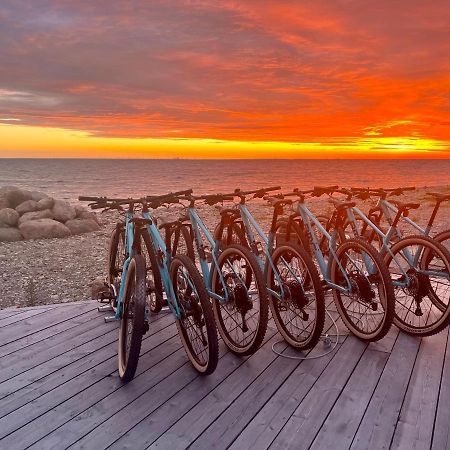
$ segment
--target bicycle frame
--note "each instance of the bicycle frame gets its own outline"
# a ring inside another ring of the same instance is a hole
[[[390,227],[386,234],[357,207],[352,207],[347,210],[347,216],[352,228],[353,232],[356,236],[360,235],[357,225],[356,216],[360,218],[364,222],[382,239],[383,244],[380,253],[383,257],[388,253],[402,273],[405,278],[405,283],[401,283],[398,281],[393,281],[395,286],[407,286],[409,282],[409,277],[396,259],[391,250],[389,244],[392,237],[396,234],[401,238],[403,238],[396,226],[396,222],[399,222],[390,216],[388,220]],[[443,273],[422,270],[418,268],[420,259],[422,255],[423,248],[419,249],[414,256],[411,253],[406,247],[402,252],[402,253],[410,268],[414,268],[417,272],[422,273],[428,276],[441,276]],[[398,215],[398,210],[394,208],[396,210]]]
[[[275,224],[272,224],[268,237],[261,228],[245,204],[241,203],[238,206],[241,218],[245,227],[247,238],[250,244],[250,247],[255,255],[260,266],[266,275],[269,264],[272,269],[281,292],[278,292],[268,287],[267,290],[270,294],[276,297],[281,301],[284,297],[284,292],[282,280],[274,264],[272,257],[273,250],[274,248],[275,234],[273,230]],[[263,242],[263,250],[265,257],[265,263],[259,254],[257,247],[257,243],[255,239],[255,235],[252,229],[254,229]],[[301,281],[290,268],[289,264],[285,261],[283,261],[291,274],[301,285]]]
[[[194,206],[188,206],[187,212],[192,228],[195,242],[199,256],[202,275],[208,294],[213,298],[223,304],[229,301],[229,297],[227,287],[218,263],[219,245],[215,240],[196,211]],[[212,284],[213,264],[216,269],[221,283],[223,287],[224,297],[221,296],[215,293],[212,288]],[[212,249],[212,261],[211,268],[208,264],[203,244],[202,233],[203,233]],[[240,278],[236,272],[234,274]]]
[[[153,248],[157,257],[163,287],[166,294],[169,308],[178,320],[181,318],[181,314],[179,306],[177,302],[172,282],[170,278],[170,273],[169,268],[171,260],[171,255],[167,248],[149,211],[144,210],[142,214],[143,218],[149,221],[146,228],[150,236]],[[194,291],[196,289],[192,286],[191,286]]]
[[[347,293],[351,291],[351,284],[349,279],[338,258],[334,249],[336,248],[336,234],[331,235],[323,226],[320,222],[310,210],[304,202],[300,201],[297,206],[297,210],[301,217],[309,238],[312,244],[313,251],[324,280],[329,287],[341,291],[339,292]],[[331,281],[331,263],[333,257],[347,282],[348,288],[345,288],[336,284]],[[315,232],[312,227],[312,222],[316,227],[328,243],[329,251],[331,256],[326,260],[319,243]],[[351,263],[355,264],[353,259]]]

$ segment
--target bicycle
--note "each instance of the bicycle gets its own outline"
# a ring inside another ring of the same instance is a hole
[[[198,270],[190,259],[183,255],[172,255],[167,249],[150,214],[149,208],[155,209],[164,204],[179,203],[174,193],[161,196],[151,196],[141,199],[117,199],[102,197],[80,197],[80,201],[90,201],[93,209],[101,208],[123,210],[122,205],[128,205],[125,215],[124,236],[126,254],[123,262],[117,296],[112,285],[110,295],[115,305],[115,318],[120,320],[119,345],[119,376],[125,382],[133,378],[137,366],[142,336],[148,329],[149,306],[145,306],[149,274],[145,269],[145,260],[142,254],[142,242],[147,249],[148,237],[150,237],[150,249],[157,255],[156,262],[157,266],[152,268],[151,274],[159,273],[167,298],[169,308],[176,318],[176,325],[183,345],[189,359],[197,371],[203,374],[211,374],[216,368],[218,361],[218,340],[213,315],[206,290]],[[129,283],[130,270],[133,266],[133,261],[137,261],[138,289],[127,295]],[[141,205],[141,217],[135,217],[136,205]],[[189,190],[176,193],[184,195],[193,191]]]
[[[175,223],[174,227],[189,226],[192,231],[193,239],[188,245],[195,247],[199,260],[200,271],[209,294],[212,300],[212,307],[218,330],[225,343],[234,354],[247,355],[254,353],[260,346],[266,333],[268,318],[268,303],[265,283],[261,270],[255,257],[247,247],[236,244],[221,246],[214,238],[196,211],[195,203],[201,201],[210,206],[232,199],[226,195],[219,194],[200,196],[187,195],[178,199],[187,201],[186,214]]]
[[[256,257],[265,275],[271,312],[278,330],[288,344],[297,349],[302,350],[314,347],[320,339],[325,324],[325,299],[319,275],[312,260],[306,251],[296,244],[288,243],[274,247],[277,221],[284,207],[292,204],[291,200],[281,199],[274,197],[264,197],[271,191],[279,190],[280,186],[249,191],[237,190],[229,196],[239,197],[239,203],[232,208],[224,208],[221,212],[221,219],[214,232],[215,239],[221,243],[229,243],[233,241],[239,241],[250,249]],[[265,198],[273,207],[273,214],[269,234],[265,234],[247,207],[246,198],[249,194],[255,198]],[[259,237],[262,247],[260,248],[254,234]]]
[[[332,192],[337,188],[333,187],[316,187],[312,190],[301,191],[297,189],[283,196],[297,197],[296,210],[287,218],[285,240],[289,242],[293,238],[297,237],[304,229],[307,235],[300,238],[302,240],[307,239],[315,256],[316,263],[322,276],[324,288],[332,291],[333,299],[340,316],[347,327],[354,335],[363,340],[369,342],[378,340],[385,336],[392,324],[394,312],[394,291],[388,269],[376,250],[369,244],[360,239],[349,239],[339,244],[335,231],[329,232],[312,212],[305,203],[306,195],[317,197]],[[352,207],[355,203],[347,202],[335,206],[338,213]],[[343,215],[338,214],[339,221]]]
[[[383,231],[379,226],[383,210],[382,206],[388,193],[386,190],[342,190],[348,199],[353,195],[363,199],[375,196],[380,197],[377,207],[371,209],[368,217],[355,204],[348,212],[346,219],[336,226],[334,218],[330,218],[330,226],[336,227],[341,240],[345,240],[349,234],[349,226],[354,236],[362,236],[366,241],[379,243],[379,251],[390,271],[396,295],[394,319],[394,324],[407,333],[419,336],[429,336],[444,330],[450,321],[450,305],[449,301],[450,293],[450,254],[443,245],[427,236],[423,235],[403,236],[398,226],[399,220],[407,218],[410,210],[419,208],[420,204],[396,202],[396,214],[394,218],[388,216],[389,230]]]

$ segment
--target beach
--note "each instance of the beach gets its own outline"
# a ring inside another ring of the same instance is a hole
[[[21,307],[53,303],[64,303],[91,299],[90,283],[98,277],[107,277],[107,261],[109,237],[119,217],[114,211],[98,215],[102,225],[100,231],[56,239],[47,239],[0,243],[0,283],[1,287],[0,308]],[[392,197],[403,202],[419,201],[422,205],[419,209],[411,211],[410,217],[423,227],[427,222],[435,202],[425,192],[450,193],[450,185],[422,188],[408,192],[400,197]],[[262,228],[267,232],[272,216],[272,208],[264,202],[249,202],[249,207]],[[442,204],[435,223],[432,234],[450,228],[450,201]],[[218,208],[199,204],[198,212],[210,230],[213,230],[219,219]],[[161,208],[153,212],[159,223],[175,219],[181,214],[181,208],[176,206],[169,209]],[[326,197],[309,201],[312,211],[318,214],[330,214],[334,208]],[[359,202],[365,212],[375,200]],[[404,226],[405,232],[413,232]],[[336,194],[335,198],[344,198]]]

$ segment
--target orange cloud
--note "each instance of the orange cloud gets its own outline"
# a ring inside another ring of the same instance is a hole
[[[447,156],[450,145],[450,28],[450,10],[446,1],[438,0],[429,5],[414,1],[341,2],[320,0],[309,2],[267,0],[262,8],[260,2],[213,1],[175,2],[163,0],[131,6],[128,2],[109,2],[101,0],[89,5],[70,0],[64,3],[45,0],[38,5],[7,0],[0,5],[0,30],[2,70],[0,74],[0,118],[8,119],[9,128],[0,127],[0,157],[19,147],[10,129],[15,126],[17,137],[25,130],[43,128],[74,131],[79,140],[70,144],[83,150],[87,142],[115,152],[127,152],[111,145],[121,139],[145,149],[146,155],[160,155],[158,146],[165,138],[173,148],[174,137],[202,145],[203,150],[192,155],[227,156],[234,152],[222,150],[227,141],[231,150],[237,142],[255,156],[266,155],[267,143],[272,143],[273,156],[347,155],[422,155]],[[254,149],[252,142],[261,143],[261,150]],[[177,147],[184,156],[188,147]]]

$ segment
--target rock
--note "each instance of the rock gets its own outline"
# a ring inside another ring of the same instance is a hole
[[[94,212],[88,211],[87,210],[79,213],[76,218],[79,219],[89,219],[94,220],[99,226],[100,224],[100,222],[98,216]]]
[[[37,210],[37,202],[33,200],[27,200],[16,207],[15,210],[21,215],[28,212],[33,212]]]
[[[8,242],[19,241],[23,239],[22,235],[18,229],[14,228],[0,228],[0,242]]]
[[[76,212],[74,207],[67,202],[60,200],[55,200],[53,205],[52,211],[54,215],[54,219],[60,222],[65,222],[74,219],[76,216]]]
[[[71,235],[70,229],[63,224],[55,220],[44,218],[43,219],[29,220],[19,225],[19,229],[25,239],[35,239],[56,238],[67,237]]]
[[[5,208],[0,210],[0,228],[3,225],[14,227],[17,223],[19,219],[19,213],[15,210],[11,208]]]
[[[109,289],[107,284],[105,283],[104,278],[100,277],[98,277],[92,281],[89,285],[91,289],[91,297],[93,300],[97,300],[99,296],[100,293],[105,292],[103,293],[108,293]]]
[[[31,200],[32,198],[31,192],[24,190],[18,188],[13,186],[8,186],[0,188],[0,198],[6,199],[10,208],[14,208],[27,200]]]
[[[48,198],[48,195],[44,193],[37,191],[31,191],[31,196],[32,200],[38,202],[43,199]]]
[[[99,225],[94,220],[90,219],[83,219],[75,218],[77,219],[68,220],[65,224],[70,230],[72,234],[80,234],[88,232],[97,231],[100,229]]]
[[[50,197],[45,197],[37,202],[37,209],[39,210],[52,209],[54,205],[54,199]]]
[[[53,219],[54,217],[52,210],[48,209],[45,210],[32,212],[30,212],[24,213],[20,218],[18,222],[20,227],[21,224],[31,220],[46,219]]]

